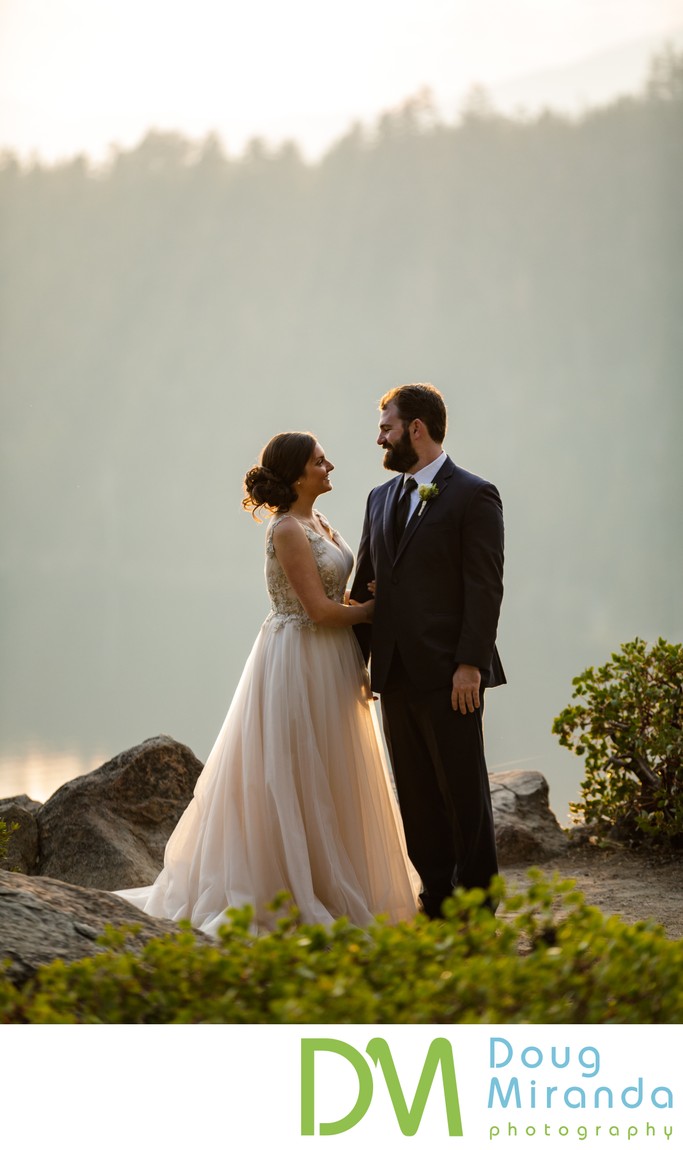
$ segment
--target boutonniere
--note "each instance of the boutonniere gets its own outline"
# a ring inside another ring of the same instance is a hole
[[[439,493],[439,489],[435,483],[429,484],[422,484],[418,486],[418,494],[420,499],[420,503],[418,511],[418,516],[421,515],[428,501],[437,497]]]

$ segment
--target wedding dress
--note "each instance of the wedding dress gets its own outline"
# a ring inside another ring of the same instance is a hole
[[[195,787],[194,796],[167,842],[163,869],[152,886],[115,892],[150,915],[187,921],[214,936],[230,908],[252,906],[255,930],[271,930],[275,916],[267,908],[279,891],[289,892],[303,922],[329,924],[343,915],[360,927],[382,914],[391,922],[411,919],[416,913],[420,881],[407,856],[403,830],[386,759],[378,732],[366,666],[351,628],[314,625],[293,592],[274,551],[274,534],[285,515],[277,514],[269,522],[266,537],[266,581],[272,608],[257,636],[221,730]],[[327,596],[341,602],[353,563],[352,551],[316,511],[324,535],[303,523]]]

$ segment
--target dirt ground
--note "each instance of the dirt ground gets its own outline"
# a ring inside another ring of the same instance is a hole
[[[664,857],[632,851],[618,846],[593,847],[588,845],[570,846],[566,854],[557,857],[539,867],[546,876],[557,875],[564,879],[573,879],[589,904],[595,906],[608,916],[615,915],[630,923],[651,920],[664,926],[668,938],[683,939],[683,854]],[[509,891],[528,883],[528,867],[503,867],[501,871]]]

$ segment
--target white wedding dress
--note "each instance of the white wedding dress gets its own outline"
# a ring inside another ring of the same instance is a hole
[[[391,922],[411,919],[416,913],[420,881],[407,856],[402,825],[382,744],[377,732],[367,671],[352,628],[313,625],[293,592],[275,554],[273,535],[284,515],[274,515],[267,528],[265,574],[272,607],[257,636],[221,730],[195,788],[194,795],[167,843],[163,869],[152,886],[115,892],[149,914],[174,920],[185,919],[212,936],[226,920],[226,908],[252,906],[255,930],[271,930],[276,916],[267,907],[279,892],[288,891],[304,922],[330,924],[341,916],[362,927],[381,914]],[[325,536],[304,525],[327,596],[341,602],[354,559],[350,548],[316,511]]]

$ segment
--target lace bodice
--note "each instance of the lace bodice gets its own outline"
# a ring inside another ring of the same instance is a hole
[[[353,566],[353,553],[338,532],[332,530],[327,521],[319,512],[314,511],[324,530],[331,531],[333,538],[323,535],[306,524],[301,524],[310,543],[327,598],[342,602],[349,576]],[[277,513],[269,523],[266,538],[265,578],[272,609],[267,621],[279,626],[290,623],[303,627],[315,628],[315,624],[306,614],[301,603],[293,591],[276,555],[274,538],[279,523],[288,516]]]

